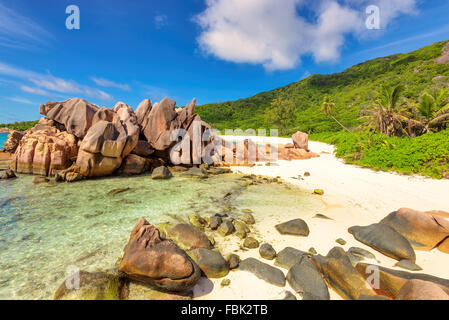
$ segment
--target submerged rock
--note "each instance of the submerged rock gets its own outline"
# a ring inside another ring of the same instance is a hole
[[[391,227],[385,224],[373,224],[365,227],[357,226],[349,228],[348,232],[353,235],[355,239],[392,258],[398,260],[406,259],[415,262],[416,256],[414,251],[409,241],[395,230]]]
[[[53,297],[54,300],[119,300],[118,280],[117,276],[101,272],[90,273],[85,271],[80,271],[79,273],[72,276],[65,280],[56,291]],[[78,281],[79,281],[79,288],[76,287]],[[75,280],[79,276],[78,280]]]
[[[242,216],[242,221],[246,223],[247,224],[251,225],[255,224],[255,219],[253,215],[251,213],[247,212]]]
[[[203,179],[208,177],[207,170],[203,168],[201,168],[193,167],[186,171],[181,173],[181,176],[195,178]]]
[[[215,216],[210,217],[209,222],[209,228],[213,230],[216,230],[220,226],[222,222],[222,218],[218,216],[215,215]]]
[[[193,288],[201,276],[201,271],[195,262],[182,250],[173,242],[168,240],[162,239],[159,234],[159,230],[147,222],[145,219],[141,218],[136,225],[131,233],[129,242],[125,248],[124,256],[120,264],[119,271],[122,275],[133,280],[142,282],[165,290],[178,292],[187,290]]]
[[[128,291],[126,296],[122,297],[122,299],[127,300],[142,300],[159,301],[163,301],[167,300],[172,301],[178,300],[183,301],[188,300],[192,300],[193,296],[193,291],[189,290],[182,292],[172,292],[160,291],[149,285],[132,281],[130,281],[128,285],[127,291]]]
[[[310,231],[305,221],[301,219],[296,219],[280,224],[279,224],[274,227],[278,230],[277,231],[283,235],[307,236],[308,236]]]
[[[227,258],[227,260],[230,270],[238,268],[240,261],[240,257],[238,255],[234,254],[230,254]]]
[[[259,278],[269,283],[277,286],[284,287],[286,280],[284,275],[282,271],[274,267],[253,258],[248,258],[240,262],[239,269],[243,271],[248,271],[252,273]]]
[[[209,278],[221,278],[226,276],[229,272],[229,267],[228,263],[219,252],[202,248],[198,248],[190,251],[189,253],[192,258],[198,265],[203,273]]]

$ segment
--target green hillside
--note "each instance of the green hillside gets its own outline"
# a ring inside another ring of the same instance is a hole
[[[447,41],[436,43],[407,54],[398,54],[365,62],[354,66],[340,73],[329,75],[313,75],[305,79],[271,91],[261,93],[249,98],[226,102],[203,105],[196,108],[196,112],[207,122],[217,129],[233,128],[265,128],[276,127],[271,123],[267,123],[264,116],[265,109],[269,108],[272,100],[279,96],[292,99],[296,106],[294,120],[289,129],[290,133],[299,130],[311,133],[334,131],[340,131],[341,127],[334,121],[320,111],[321,104],[325,95],[331,96],[335,101],[337,106],[334,114],[336,118],[349,128],[357,127],[360,123],[359,117],[362,107],[370,104],[376,99],[378,92],[382,85],[392,86],[401,83],[406,86],[404,97],[416,101],[424,90],[446,86],[449,82],[449,64],[435,64],[433,60],[441,56],[443,48]],[[443,76],[436,80],[432,80],[438,76]]]

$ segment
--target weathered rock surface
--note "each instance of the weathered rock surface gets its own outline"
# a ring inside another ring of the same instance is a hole
[[[201,276],[201,271],[194,261],[172,241],[163,239],[159,236],[159,230],[147,222],[145,219],[141,218],[136,225],[131,233],[129,242],[125,248],[124,256],[120,264],[119,271],[121,274],[133,280],[142,282],[165,290],[178,292],[190,289],[197,283]]]
[[[248,237],[244,239],[243,245],[245,248],[254,249],[259,247],[259,243],[256,239],[251,237]]]
[[[330,298],[328,288],[325,281],[314,265],[309,261],[308,257],[304,255],[301,260],[301,261],[294,265],[289,271],[286,278],[291,287],[298,293],[303,296],[303,300],[329,300]]]
[[[421,273],[413,273],[404,271],[389,269],[381,266],[363,263],[358,263],[356,268],[363,277],[367,278],[371,276],[374,270],[379,270],[379,286],[375,289],[378,293],[389,297],[393,299],[397,298],[402,287],[406,284],[408,280],[420,280],[433,283],[437,285],[447,294],[449,294],[449,280]]]
[[[426,213],[406,208],[402,208],[390,214],[379,223],[388,225],[405,237],[413,244],[420,244],[413,247],[419,250],[431,250],[436,247],[445,239],[449,237],[449,222],[442,215]]]
[[[137,118],[131,107],[123,103],[118,102],[113,109],[101,108],[95,113],[91,125],[82,141],[76,163],[82,175],[89,177],[93,177],[106,176],[111,174],[119,168],[123,160],[136,146],[138,141],[140,130],[137,122]]]
[[[148,157],[152,155],[155,151],[147,141],[142,140],[138,140],[138,141],[135,148],[132,151],[132,153],[142,157]]]
[[[232,234],[235,230],[235,228],[233,224],[230,220],[224,220],[221,224],[218,229],[218,233],[223,236],[226,236]]]
[[[173,176],[171,172],[168,168],[164,166],[160,166],[160,167],[155,168],[152,173],[152,179],[168,179],[172,177]]]
[[[262,258],[269,260],[271,260],[275,259],[277,254],[275,250],[270,244],[266,243],[265,243],[261,245],[259,249],[259,252]]]
[[[202,248],[211,249],[212,247],[210,241],[205,233],[199,228],[189,224],[178,224],[171,228],[167,233],[167,237],[175,242],[181,249],[186,250],[190,250],[194,248]]]
[[[283,235],[307,236],[309,235],[309,229],[305,221],[301,219],[297,219],[276,225],[275,227],[277,231]]]
[[[403,236],[387,224],[373,224],[365,227],[357,226],[352,227],[348,230],[357,240],[390,257],[397,260],[401,260],[405,259],[414,262],[416,261],[416,255],[408,239]]]
[[[219,252],[202,248],[197,248],[190,251],[189,250],[189,254],[192,258],[197,264],[200,268],[203,273],[209,278],[221,278],[226,276],[229,272],[229,267],[228,263]]]
[[[139,156],[135,154],[129,154],[123,161],[119,170],[120,173],[126,175],[135,175],[142,174],[150,170],[150,160]]]
[[[130,281],[127,288],[127,295],[121,298],[127,300],[139,300],[162,301],[168,300],[171,301],[179,300],[183,301],[188,300],[192,300],[193,296],[193,291],[189,290],[182,292],[167,292],[158,290],[153,287],[149,285],[137,282]]]
[[[360,273],[353,267],[345,251],[340,247],[336,247],[331,249],[327,256],[315,255],[311,257],[311,261],[322,275],[330,287],[332,287],[339,295],[345,299],[349,299],[358,300],[360,296],[376,296],[376,292],[367,285],[367,283]]]
[[[401,260],[394,265],[397,267],[398,267],[412,271],[418,271],[422,270],[422,268],[416,264],[408,260]]]
[[[239,270],[251,272],[252,273],[259,278],[269,283],[277,286],[284,287],[286,282],[285,276],[282,271],[274,267],[253,258],[248,258],[240,262],[239,266]]]
[[[79,271],[79,288],[75,287],[73,276],[64,281],[56,291],[53,297],[54,300],[119,300],[118,281],[117,276],[101,272],[91,273],[84,271]]]
[[[1,171],[0,174],[0,180],[4,180],[16,178],[16,175],[13,170],[4,170],[6,171]]]
[[[19,145],[20,142],[23,136],[23,135],[21,132],[13,130],[14,131],[10,131],[8,138],[6,142],[4,142],[3,147],[4,151],[11,153],[14,153]]]
[[[293,143],[295,148],[302,149],[306,151],[309,151],[308,146],[308,134],[298,131],[292,137]]]
[[[449,295],[437,285],[431,282],[420,280],[408,280],[401,289],[396,297],[396,300],[449,300]]]
[[[296,264],[300,262],[304,256],[310,256],[310,254],[306,252],[305,252],[291,247],[287,247],[278,253],[275,261],[275,265],[289,270],[292,267]]]
[[[217,216],[211,216],[209,222],[209,228],[213,230],[216,230],[220,226],[222,222],[222,218]]]
[[[33,128],[27,131],[21,140],[10,164],[11,169],[19,173],[32,174],[46,176],[51,176],[55,175],[56,171],[66,169],[72,165],[76,158],[78,152],[77,141],[75,136],[59,129],[40,123]]]

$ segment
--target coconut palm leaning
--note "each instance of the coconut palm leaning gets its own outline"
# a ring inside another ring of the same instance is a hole
[[[404,128],[404,124],[408,123],[407,110],[405,106],[400,103],[404,86],[401,84],[393,87],[383,86],[380,93],[379,97],[374,105],[367,106],[363,113],[366,114],[360,118],[368,120],[361,126],[368,127],[373,130],[378,131],[389,136],[395,136],[408,135],[408,132]]]
[[[408,126],[409,134],[413,136],[421,135],[433,131],[439,131],[447,127],[449,120],[449,89],[442,89],[438,91],[428,92],[423,93],[421,96],[418,104],[411,104],[411,113],[412,115],[409,120]]]
[[[352,132],[348,129],[333,116],[333,114],[332,114],[336,107],[336,103],[328,96],[325,96],[321,107],[321,111],[332,118],[335,121],[345,130],[350,133]]]

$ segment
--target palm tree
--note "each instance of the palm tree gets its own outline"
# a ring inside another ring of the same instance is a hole
[[[352,132],[348,129],[335,118],[332,114],[336,107],[336,103],[328,96],[325,96],[321,107],[321,111],[332,118],[335,121],[345,130],[350,133]]]
[[[442,89],[430,93],[426,92],[421,95],[420,100],[418,104],[411,104],[411,110],[414,119],[409,119],[409,131],[413,136],[427,133],[433,131],[438,131],[446,127],[449,120],[449,89]]]
[[[403,123],[408,123],[408,118],[406,114],[406,108],[399,104],[402,93],[404,89],[403,85],[399,84],[399,85],[392,87],[383,86],[375,105],[368,106],[366,111],[367,115],[360,118],[366,118],[369,120],[363,125],[390,136],[399,136],[403,134],[409,134],[404,129]]]

